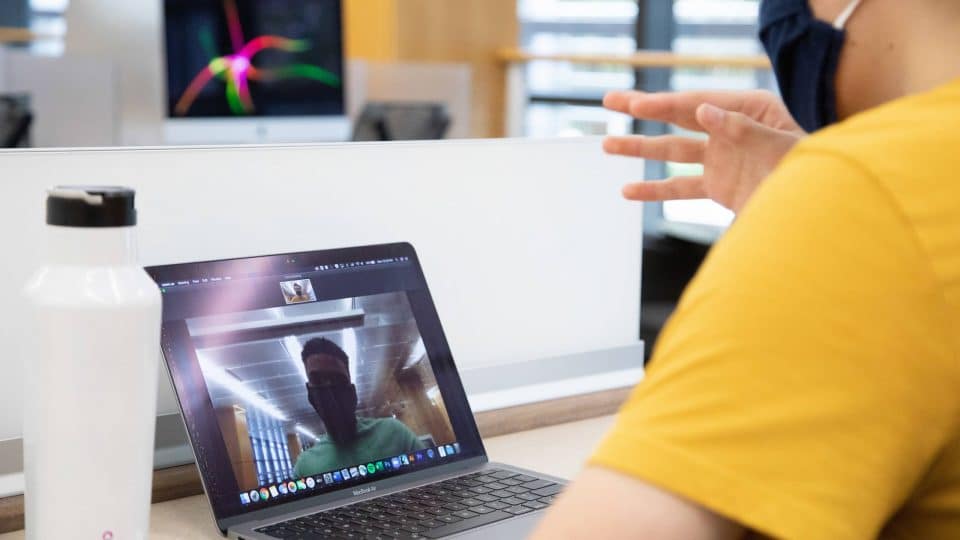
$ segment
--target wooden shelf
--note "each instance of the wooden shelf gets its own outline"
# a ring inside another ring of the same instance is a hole
[[[0,43],[25,43],[33,41],[39,37],[28,29],[24,28],[6,27],[0,27]]]
[[[427,63],[434,62],[467,64],[471,71],[470,131],[472,137],[500,137],[504,135],[503,111],[505,106],[506,72],[493,53],[500,47],[517,47],[518,26],[516,0],[344,0],[346,47],[348,57],[379,62]]]
[[[665,51],[641,51],[628,55],[552,54],[540,54],[512,48],[498,50],[498,59],[506,63],[526,63],[534,61],[543,61],[566,62],[580,64],[598,64],[626,66],[636,68],[676,68],[681,67],[714,68],[769,69],[770,65],[768,58],[764,56],[718,56],[678,54]]]

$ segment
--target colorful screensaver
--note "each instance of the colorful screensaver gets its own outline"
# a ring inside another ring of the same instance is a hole
[[[236,0],[222,0],[222,14],[226,23],[226,31],[230,52],[223,53],[223,35],[219,41],[215,36],[218,29],[208,24],[200,24],[191,29],[194,41],[194,54],[202,53],[208,60],[205,67],[195,74],[183,91],[171,96],[177,100],[171,103],[173,116],[193,116],[198,97],[204,92],[209,98],[211,87],[224,92],[221,103],[225,101],[230,115],[247,116],[258,114],[257,100],[251,90],[251,83],[259,83],[263,86],[284,81],[313,81],[331,89],[340,89],[342,85],[341,77],[335,72],[305,60],[304,53],[310,52],[314,45],[310,39],[297,39],[267,33],[246,39]],[[265,54],[270,55],[270,63],[265,65],[257,59]],[[189,38],[190,30],[178,34]],[[340,37],[336,36],[338,48]],[[168,43],[168,56],[171,48]]]

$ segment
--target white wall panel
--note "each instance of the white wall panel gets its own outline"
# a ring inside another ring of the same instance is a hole
[[[456,360],[461,368],[530,360],[632,344],[638,341],[642,218],[640,206],[621,200],[618,189],[623,182],[640,178],[642,162],[603,156],[598,139],[565,139],[547,141],[518,140],[262,147],[0,152],[0,166],[5,186],[4,212],[0,213],[4,250],[0,278],[0,388],[0,439],[20,436],[22,395],[22,363],[29,360],[29,351],[19,352],[25,335],[20,288],[44,255],[44,189],[57,184],[124,184],[138,189],[141,259],[144,265],[319,249],[369,243],[411,241],[418,249]],[[176,410],[165,375],[160,392],[160,413]]]

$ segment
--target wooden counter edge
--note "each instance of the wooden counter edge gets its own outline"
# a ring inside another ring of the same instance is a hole
[[[770,62],[766,56],[729,55],[725,56],[713,55],[699,55],[679,54],[668,51],[642,50],[631,54],[615,55],[560,53],[536,53],[514,48],[505,48],[497,51],[497,58],[504,63],[526,63],[536,61],[544,61],[567,62],[579,64],[609,64],[626,66],[636,68],[727,68],[750,69],[770,69]]]
[[[476,418],[481,435],[485,438],[492,437],[608,415],[616,412],[629,394],[632,388],[620,388],[477,413]],[[193,463],[154,471],[152,502],[156,503],[201,494],[203,490],[197,468]],[[0,534],[22,529],[24,525],[23,495],[0,498]]]
[[[57,39],[63,37],[56,34],[50,33],[38,33],[27,28],[11,27],[4,27],[0,26],[0,44],[24,44],[45,39]]]

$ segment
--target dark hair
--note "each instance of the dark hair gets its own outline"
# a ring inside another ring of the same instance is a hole
[[[335,343],[325,338],[312,338],[305,343],[301,355],[302,361],[306,361],[309,356],[317,354],[321,354],[331,356],[340,360],[346,365],[348,365],[349,359],[348,355]]]

